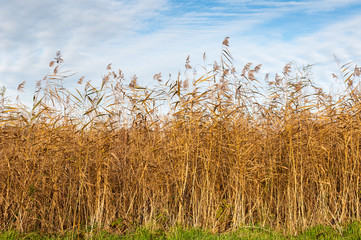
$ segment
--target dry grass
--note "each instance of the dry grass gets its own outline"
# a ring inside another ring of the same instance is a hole
[[[157,84],[152,91],[138,86],[136,75],[127,84],[121,71],[113,71],[110,64],[100,87],[95,87],[83,77],[78,82],[84,90],[69,91],[63,87],[63,81],[69,76],[61,70],[63,62],[60,52],[50,64],[52,72],[37,84],[33,107],[30,109],[20,103],[12,104],[1,94],[0,103],[0,230],[17,229],[21,231],[39,230],[49,232],[95,227],[122,232],[140,225],[148,225],[166,228],[179,224],[187,226],[206,227],[219,232],[230,230],[245,224],[259,224],[293,231],[318,224],[330,224],[338,228],[341,223],[360,218],[361,172],[360,156],[361,141],[360,86],[355,84],[360,75],[360,69],[349,64],[340,67],[346,90],[342,95],[333,96],[314,86],[308,75],[308,69],[297,69],[294,64],[287,64],[280,75],[271,80],[266,78],[266,87],[255,78],[261,66],[246,65],[238,74],[232,63],[233,59],[228,48],[228,38],[222,44],[222,61],[216,64],[199,79],[187,79],[192,70],[191,61],[187,58],[185,79],[164,82],[160,73],[153,76]],[[18,89],[23,90],[25,82]]]

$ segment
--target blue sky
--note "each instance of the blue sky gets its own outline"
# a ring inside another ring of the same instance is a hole
[[[337,71],[337,66],[333,58],[334,53],[345,63],[351,61],[360,62],[361,56],[361,14],[361,2],[357,0],[315,0],[311,1],[217,0],[205,1],[145,0],[128,1],[120,0],[61,0],[57,1],[41,0],[0,0],[0,86],[6,86],[9,95],[15,98],[17,85],[26,80],[26,91],[21,96],[24,102],[29,102],[36,82],[49,72],[48,65],[59,49],[62,53],[65,60],[64,69],[78,72],[76,76],[67,80],[67,87],[76,86],[77,79],[83,76],[95,83],[99,83],[108,63],[112,63],[114,68],[123,70],[127,79],[136,74],[142,85],[151,86],[154,82],[153,75],[161,72],[165,79],[170,72],[175,79],[178,71],[183,71],[185,59],[190,55],[192,65],[202,64],[203,52],[207,53],[209,65],[215,60],[219,60],[222,41],[226,36],[230,36],[230,49],[235,59],[236,69],[241,70],[244,64],[251,62],[264,65],[260,74],[281,72],[284,65],[293,60],[299,65],[316,64],[313,69],[313,80],[321,86],[326,87],[333,85],[331,74]]]

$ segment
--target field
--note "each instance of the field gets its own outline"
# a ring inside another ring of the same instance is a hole
[[[0,211],[0,231],[26,233],[32,232],[60,234],[75,231],[95,232],[104,231],[113,234],[126,234],[142,227],[166,231],[175,227],[208,229],[212,234],[236,231],[248,226],[257,226],[286,234],[295,234],[319,225],[327,226],[340,233],[346,223],[361,221],[361,148],[361,106],[360,69],[352,63],[340,64],[340,73],[336,77],[344,83],[344,92],[333,95],[316,86],[310,78],[310,67],[299,68],[293,63],[286,64],[281,73],[272,78],[258,79],[260,65],[247,64],[239,70],[235,69],[227,37],[222,44],[220,61],[204,68],[204,76],[193,79],[193,68],[188,57],[185,66],[185,73],[174,80],[163,80],[161,74],[155,74],[152,89],[138,85],[136,75],[128,82],[122,72],[113,70],[110,64],[100,86],[95,86],[83,77],[79,79],[77,89],[65,89],[65,82],[71,78],[63,68],[63,58],[59,52],[50,64],[51,72],[37,84],[32,106],[28,107],[20,102],[9,102],[4,90],[0,94]],[[25,82],[18,87],[19,92],[23,91]]]
[[[94,233],[84,232],[70,232],[59,234],[43,234],[34,232],[30,233],[21,233],[14,231],[9,231],[0,235],[0,239],[8,240],[15,239],[33,239],[37,240],[60,239],[93,239],[97,240],[136,239],[157,239],[182,240],[186,239],[199,240],[237,240],[241,239],[254,240],[298,240],[321,239],[330,239],[334,240],[341,239],[360,239],[361,235],[361,225],[359,222],[346,225],[341,229],[337,229],[330,227],[319,226],[313,227],[305,231],[286,235],[270,229],[257,226],[252,226],[242,227],[235,231],[223,233],[213,233],[209,231],[194,228],[192,229],[184,229],[180,227],[175,227],[166,231],[158,229],[153,229],[141,228],[123,235],[112,234],[106,231],[102,231]]]

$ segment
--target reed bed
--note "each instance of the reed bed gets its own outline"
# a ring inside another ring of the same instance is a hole
[[[308,68],[298,68],[293,62],[286,65],[280,75],[259,80],[258,75],[261,65],[247,64],[239,70],[234,66],[227,37],[222,44],[220,62],[204,66],[205,75],[193,80],[191,61],[187,58],[184,77],[180,75],[174,80],[163,80],[161,74],[154,75],[155,84],[152,89],[139,86],[135,75],[129,83],[121,71],[114,71],[110,64],[100,86],[94,86],[83,77],[78,80],[78,90],[68,90],[63,85],[70,75],[62,70],[63,60],[59,51],[50,65],[51,72],[38,82],[32,107],[8,101],[3,90],[0,96],[0,213],[0,230],[59,232],[81,229],[93,230],[102,229],[121,233],[142,226],[152,226],[167,229],[177,225],[207,228],[217,232],[228,231],[246,225],[259,225],[293,232],[319,224],[331,225],[338,229],[342,223],[361,219],[361,162],[361,107],[360,68],[351,63],[341,66],[339,77],[346,85],[342,94],[334,95],[326,93],[311,81]],[[18,90],[22,91],[25,83],[21,83]]]

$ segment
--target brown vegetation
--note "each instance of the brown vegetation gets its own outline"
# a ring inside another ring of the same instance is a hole
[[[317,224],[331,224],[337,227],[342,222],[361,218],[361,161],[361,113],[361,87],[354,83],[360,77],[360,68],[351,64],[340,66],[341,76],[345,83],[345,94],[333,96],[314,86],[308,75],[308,69],[297,69],[294,64],[286,64],[282,73],[271,80],[266,78],[266,88],[256,77],[260,67],[248,64],[238,73],[233,66],[227,38],[222,45],[222,56],[220,64],[216,64],[199,79],[180,79],[164,82],[160,73],[153,76],[157,85],[151,90],[138,86],[136,75],[127,84],[121,71],[114,72],[110,64],[100,87],[95,87],[83,77],[78,82],[85,90],[69,91],[63,87],[63,80],[67,77],[61,69],[63,61],[59,52],[50,65],[53,72],[37,83],[33,107],[29,109],[21,104],[11,104],[2,96],[0,103],[0,230],[17,229],[23,231],[39,230],[48,232],[97,227],[121,232],[142,225],[151,225],[166,228],[177,224],[210,228],[216,231],[225,231],[246,224],[258,224],[293,230]],[[193,69],[188,57],[186,64],[187,73]],[[25,82],[18,89],[23,90]]]

